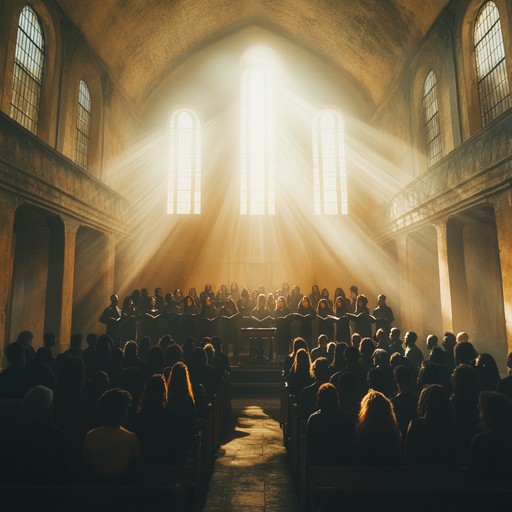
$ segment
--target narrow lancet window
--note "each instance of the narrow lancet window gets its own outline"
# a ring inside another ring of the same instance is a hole
[[[498,9],[494,2],[487,2],[481,9],[477,18],[474,31],[474,43],[478,88],[481,111],[482,125],[486,125],[505,111],[510,107],[510,94],[504,46],[499,13]]]
[[[436,163],[442,156],[442,144],[440,128],[436,76],[433,71],[430,71],[425,80],[423,88],[423,101],[424,123],[424,128],[426,149],[427,161],[429,167]]]
[[[342,117],[337,112],[330,110],[324,110],[318,114],[313,123],[313,169],[314,191],[314,209],[316,215],[344,215],[348,214],[347,180],[344,141],[344,125]]]
[[[84,81],[80,81],[78,95],[78,106],[76,132],[76,145],[75,160],[78,165],[87,171],[88,166],[90,141],[91,119],[91,115],[92,109],[90,92],[88,86]]]
[[[37,133],[40,100],[44,63],[44,40],[42,28],[37,16],[31,7],[25,6],[21,11],[18,28],[13,73],[11,108],[10,114],[12,118],[33,133]]]
[[[249,69],[243,76],[241,91],[241,184],[240,213],[254,215],[275,214],[275,203],[273,153],[272,143],[273,139],[272,93],[269,76],[265,70],[258,68]]]
[[[192,110],[182,109],[174,113],[171,119],[171,136],[170,144],[171,150],[168,189],[167,212],[171,214],[201,214],[201,130],[199,118]]]

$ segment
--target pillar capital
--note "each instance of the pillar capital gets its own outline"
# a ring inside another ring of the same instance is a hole
[[[64,227],[64,231],[68,233],[73,231],[76,235],[76,233],[81,225],[81,222],[74,218],[62,215],[61,218],[62,223]]]
[[[501,191],[494,195],[489,198],[489,202],[493,205],[495,211],[499,211],[503,210],[512,206],[512,188],[508,188]]]

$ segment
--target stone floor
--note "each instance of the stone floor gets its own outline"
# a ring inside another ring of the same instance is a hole
[[[279,425],[280,402],[278,398],[261,397],[233,398],[231,420],[226,427],[220,451],[218,455],[205,506],[202,512],[296,512],[300,511],[285,450],[282,443],[282,432]]]

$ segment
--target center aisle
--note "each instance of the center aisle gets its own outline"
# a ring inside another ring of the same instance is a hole
[[[279,425],[280,403],[279,398],[268,398],[247,397],[232,399],[231,420],[226,426],[210,485],[206,503],[203,512],[299,512],[298,499],[295,491],[286,453],[282,441],[282,432]]]

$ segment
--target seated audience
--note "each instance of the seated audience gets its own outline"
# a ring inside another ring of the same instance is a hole
[[[177,362],[172,369],[167,382],[168,390],[168,407],[172,409],[178,419],[179,435],[186,449],[192,449],[193,435],[196,429],[196,409],[195,398],[186,364],[182,362]]]
[[[177,464],[184,463],[186,459],[185,447],[180,435],[180,430],[178,424],[178,419],[174,410],[167,407],[167,384],[162,374],[155,374],[147,380],[133,425],[133,431],[138,435],[140,446],[140,458],[141,462],[157,464]]]
[[[482,432],[473,438],[469,451],[468,464],[470,472],[476,483],[486,485],[504,485],[509,486],[512,481],[512,468],[511,464],[512,456],[512,402],[503,394],[490,391],[482,391],[479,398],[480,424]]]
[[[95,477],[112,481],[120,480],[127,477],[140,453],[139,441],[136,434],[127,430],[123,426],[131,399],[130,395],[127,391],[116,388],[104,392],[99,401],[98,409],[103,425],[88,432],[85,438],[83,454],[85,462]]]
[[[317,346],[311,350],[311,361],[314,362],[317,358],[321,357],[328,358],[327,347],[329,340],[326,334],[321,334],[318,338],[317,342]]]
[[[483,353],[476,358],[475,367],[478,377],[479,386],[480,390],[491,391],[495,391],[500,383],[500,377],[498,368],[495,360],[491,354]]]
[[[331,383],[325,383],[320,386],[317,393],[316,402],[317,409],[308,419],[306,431],[307,455],[309,465],[336,465],[352,463],[354,457],[353,444],[354,424],[347,412],[340,408],[337,390]]]
[[[465,465],[468,449],[473,438],[479,431],[478,394],[479,396],[478,377],[474,368],[467,365],[459,365],[455,369],[452,375],[452,394],[450,398],[451,405],[454,415],[457,434],[459,453],[459,463]]]
[[[411,419],[405,440],[405,452],[407,464],[412,465],[432,466],[457,465],[457,453],[456,432],[448,395],[445,389],[436,383],[423,388],[418,403],[418,418]]]
[[[392,404],[386,396],[376,390],[370,390],[362,400],[361,407],[355,430],[357,460],[360,464],[367,465],[389,466],[401,464],[402,458],[401,436]]]
[[[329,362],[327,358],[320,357],[311,364],[311,375],[314,379],[313,383],[303,389],[298,402],[299,406],[299,414],[301,419],[307,419],[315,411],[316,401],[316,395],[318,390],[321,385],[329,381],[330,374],[329,369]]]
[[[398,391],[392,401],[400,431],[402,436],[404,440],[410,421],[417,417],[417,409],[418,397],[415,390],[410,369],[406,366],[402,365],[398,365],[394,370],[394,377]]]
[[[29,384],[28,370],[25,364],[25,351],[20,342],[13,342],[8,345],[5,354],[9,366],[0,373],[0,398],[7,399],[16,399],[21,400],[28,390]]]
[[[293,395],[299,397],[303,389],[313,383],[314,381],[310,371],[311,365],[310,357],[307,351],[303,347],[296,352],[295,360],[287,378],[288,390],[289,395]]]

